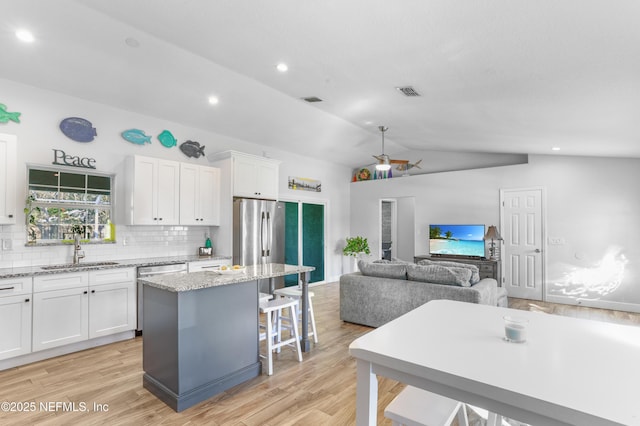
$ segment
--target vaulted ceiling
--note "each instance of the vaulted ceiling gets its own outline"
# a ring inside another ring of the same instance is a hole
[[[3,5],[0,38],[0,77],[171,120],[243,140],[353,166],[365,164],[381,151],[379,125],[387,125],[385,151],[390,154],[423,150],[552,154],[551,147],[560,147],[560,154],[640,157],[640,2],[633,0],[545,0],[529,1],[499,0],[476,1],[470,0],[334,0],[312,1],[288,0],[55,0],[20,0]],[[27,28],[35,35],[35,42],[24,45],[13,35],[17,28]],[[421,96],[407,97],[395,88],[410,86]],[[283,61],[290,68],[285,74],[275,69]],[[323,102],[307,103],[303,97],[319,97]],[[215,95],[220,103],[211,106],[206,99]]]

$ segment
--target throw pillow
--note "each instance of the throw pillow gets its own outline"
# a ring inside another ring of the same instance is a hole
[[[435,264],[430,265],[407,265],[407,280],[431,283],[469,287],[471,286],[470,280],[471,276],[471,270],[464,268],[448,267]]]
[[[451,261],[441,261],[435,260],[423,259],[418,262],[418,265],[427,265],[436,264],[448,267],[456,267],[469,269],[472,273],[470,281],[471,285],[475,284],[480,281],[479,268],[475,265]]]
[[[398,279],[407,280],[407,264],[381,263],[377,263],[360,260],[358,262],[358,267],[363,275],[382,278]]]

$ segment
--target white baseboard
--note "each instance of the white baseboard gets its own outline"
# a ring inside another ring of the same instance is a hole
[[[125,340],[131,339],[135,337],[135,330],[130,330],[111,335],[83,341],[67,345],[39,351],[3,360],[0,361],[0,371],[35,362],[91,348]]]
[[[621,302],[598,300],[591,300],[579,299],[568,297],[547,295],[544,301],[555,303],[571,305],[605,309],[622,311],[640,313],[640,305],[636,304]]]

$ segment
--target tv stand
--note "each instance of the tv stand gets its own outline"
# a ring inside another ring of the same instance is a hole
[[[418,255],[414,257],[414,262],[416,263],[421,260],[425,259],[437,261],[439,260],[444,261],[450,261],[468,264],[472,264],[478,266],[480,278],[492,278],[496,280],[499,287],[502,287],[501,266],[499,260],[492,260],[480,257],[466,256],[455,256],[439,255],[435,256],[429,255]]]

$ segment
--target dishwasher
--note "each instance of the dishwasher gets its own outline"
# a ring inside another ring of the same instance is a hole
[[[180,273],[187,273],[187,263],[176,263],[178,264],[157,265],[153,266],[139,267],[137,269],[137,278],[146,278],[161,275]],[[137,320],[136,335],[141,335],[143,331],[143,284],[138,281],[137,284]]]

